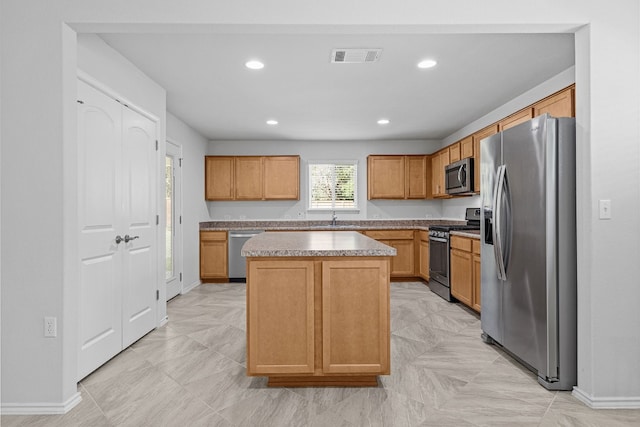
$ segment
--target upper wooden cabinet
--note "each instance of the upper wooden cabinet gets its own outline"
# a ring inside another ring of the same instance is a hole
[[[235,200],[261,200],[263,197],[263,162],[262,157],[235,157]]]
[[[205,156],[205,200],[299,200],[299,156]]]
[[[234,157],[212,156],[207,156],[205,159],[205,200],[233,200],[235,196],[234,189]]]
[[[533,108],[527,108],[509,116],[498,123],[500,132],[510,128],[527,121],[533,118]]]
[[[481,157],[480,142],[481,140],[498,133],[498,124],[493,124],[477,132],[472,135],[474,150],[474,192],[479,193],[481,189],[481,177],[480,173],[481,163]]]
[[[264,198],[268,200],[282,200],[299,199],[299,157],[285,156],[270,156],[264,158]]]
[[[474,146],[473,135],[472,135],[465,138],[459,142],[460,145],[461,159],[464,159],[469,157],[473,157],[475,152]]]
[[[564,90],[556,93],[534,104],[533,109],[533,113],[534,117],[547,113],[554,117],[575,117],[575,92],[574,85]]]
[[[368,199],[423,199],[427,197],[427,155],[372,155],[367,157],[367,189]]]
[[[448,147],[432,155],[431,160],[431,164],[432,168],[431,173],[431,189],[432,197],[437,198],[448,197],[445,190],[445,167],[450,164],[450,151]]]
[[[461,146],[459,142],[453,144],[449,146],[449,163],[453,163],[458,161],[462,158],[461,155]]]

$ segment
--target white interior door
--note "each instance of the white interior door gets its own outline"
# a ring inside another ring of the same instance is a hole
[[[182,290],[182,280],[181,275],[182,267],[182,221],[181,208],[182,204],[181,187],[181,147],[171,141],[167,141],[166,147],[166,167],[165,171],[166,185],[166,227],[165,231],[166,237],[166,254],[165,275],[167,291],[166,294],[166,301],[178,295]]]
[[[122,139],[121,105],[80,80],[78,87],[78,97],[81,103],[78,107],[79,199],[80,238],[80,286],[79,319],[80,349],[78,374],[80,379],[118,353],[122,347],[122,299],[121,274],[122,254],[116,241],[116,236],[119,232],[120,202],[122,198],[121,171],[121,144],[113,143]]]
[[[122,149],[123,181],[123,211],[121,228],[125,239],[121,246],[123,253],[123,269],[125,273],[123,279],[123,347],[127,347],[152,329],[156,324],[157,256],[156,209],[156,123],[127,107],[122,107],[123,127]]]
[[[79,218],[80,276],[79,316],[80,342],[78,369],[78,379],[83,378],[123,349],[155,327],[156,311],[156,293],[158,280],[157,257],[158,246],[156,232],[156,123],[124,106],[79,79],[78,89]]]

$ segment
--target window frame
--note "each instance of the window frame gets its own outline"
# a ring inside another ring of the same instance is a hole
[[[360,212],[358,197],[359,199],[358,182],[358,178],[359,160],[307,160],[307,181],[308,198],[306,206],[308,212],[329,212],[333,211],[342,212]],[[313,182],[311,174],[313,164],[314,165],[333,165],[334,167],[337,165],[347,165],[354,166],[355,168],[353,176],[354,188],[354,206],[346,208],[342,207],[335,207],[335,191],[334,194],[334,198],[332,201],[332,207],[328,208],[324,208],[312,207],[312,186]]]

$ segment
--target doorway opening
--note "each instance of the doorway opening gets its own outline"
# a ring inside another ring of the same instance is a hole
[[[167,140],[166,149],[165,178],[166,182],[165,202],[166,216],[165,228],[166,240],[166,251],[165,276],[167,289],[166,296],[167,301],[173,298],[182,292],[182,215],[181,172],[181,145]]]

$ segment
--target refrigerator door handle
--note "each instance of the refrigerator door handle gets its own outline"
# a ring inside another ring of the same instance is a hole
[[[503,197],[505,184],[506,166],[502,165],[498,167],[498,174],[497,181],[494,193],[494,214],[495,216],[493,229],[494,237],[494,250],[497,266],[497,274],[499,280],[507,280],[504,260],[503,239],[501,227],[503,212],[502,213]]]

